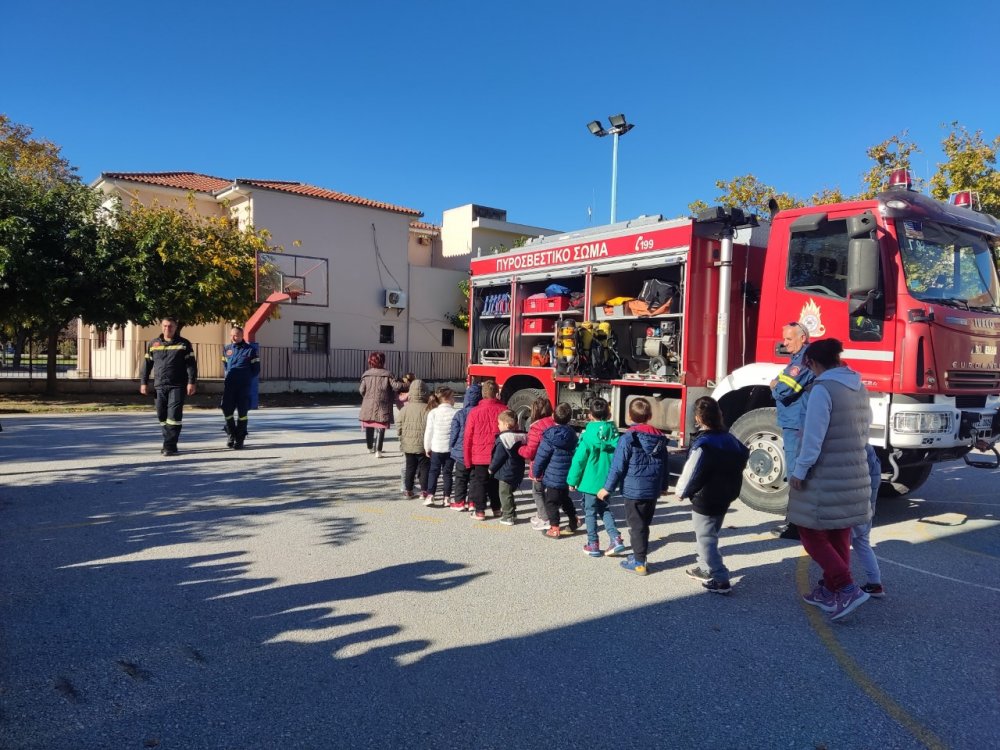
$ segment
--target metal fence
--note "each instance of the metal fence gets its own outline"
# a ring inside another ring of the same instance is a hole
[[[111,334],[104,338],[60,339],[57,377],[82,380],[136,379],[140,375],[148,343],[127,341]],[[301,352],[289,347],[262,347],[261,352],[261,381],[322,381],[357,380],[367,368],[368,349],[332,349],[321,352]],[[386,368],[398,376],[410,371],[423,379],[437,381],[449,380],[462,381],[466,378],[467,356],[459,352],[418,352],[386,351]],[[0,378],[44,379],[46,375],[46,353],[36,342],[28,341],[18,361],[11,349],[4,347],[0,356]],[[222,379],[222,344],[196,344],[195,349],[201,380]]]

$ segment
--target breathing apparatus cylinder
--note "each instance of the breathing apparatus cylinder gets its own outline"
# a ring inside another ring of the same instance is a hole
[[[558,368],[563,373],[570,372],[575,366],[577,354],[576,335],[576,322],[571,319],[559,318],[557,322],[556,348]]]

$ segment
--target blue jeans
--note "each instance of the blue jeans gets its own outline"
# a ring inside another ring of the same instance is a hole
[[[615,520],[610,508],[610,504],[605,500],[598,499],[596,495],[583,493],[583,501],[587,534],[589,543],[598,543],[598,532],[597,519],[600,515],[606,532],[609,536],[610,543],[613,547],[616,540],[620,535],[616,526]]]

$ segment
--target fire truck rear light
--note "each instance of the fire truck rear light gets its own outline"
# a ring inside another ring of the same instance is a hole
[[[893,422],[893,428],[896,432],[906,434],[921,434],[948,433],[952,432],[952,415],[948,413],[906,412],[896,413]]]
[[[909,171],[906,169],[896,169],[891,173],[889,181],[889,188],[894,189],[911,190],[913,183]]]

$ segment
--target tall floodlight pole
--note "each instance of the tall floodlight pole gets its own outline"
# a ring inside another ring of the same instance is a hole
[[[592,134],[598,137],[613,135],[613,152],[610,223],[616,223],[617,202],[618,138],[630,131],[635,125],[627,122],[623,114],[609,116],[610,127],[606,130],[598,120],[588,123],[588,128]]]

